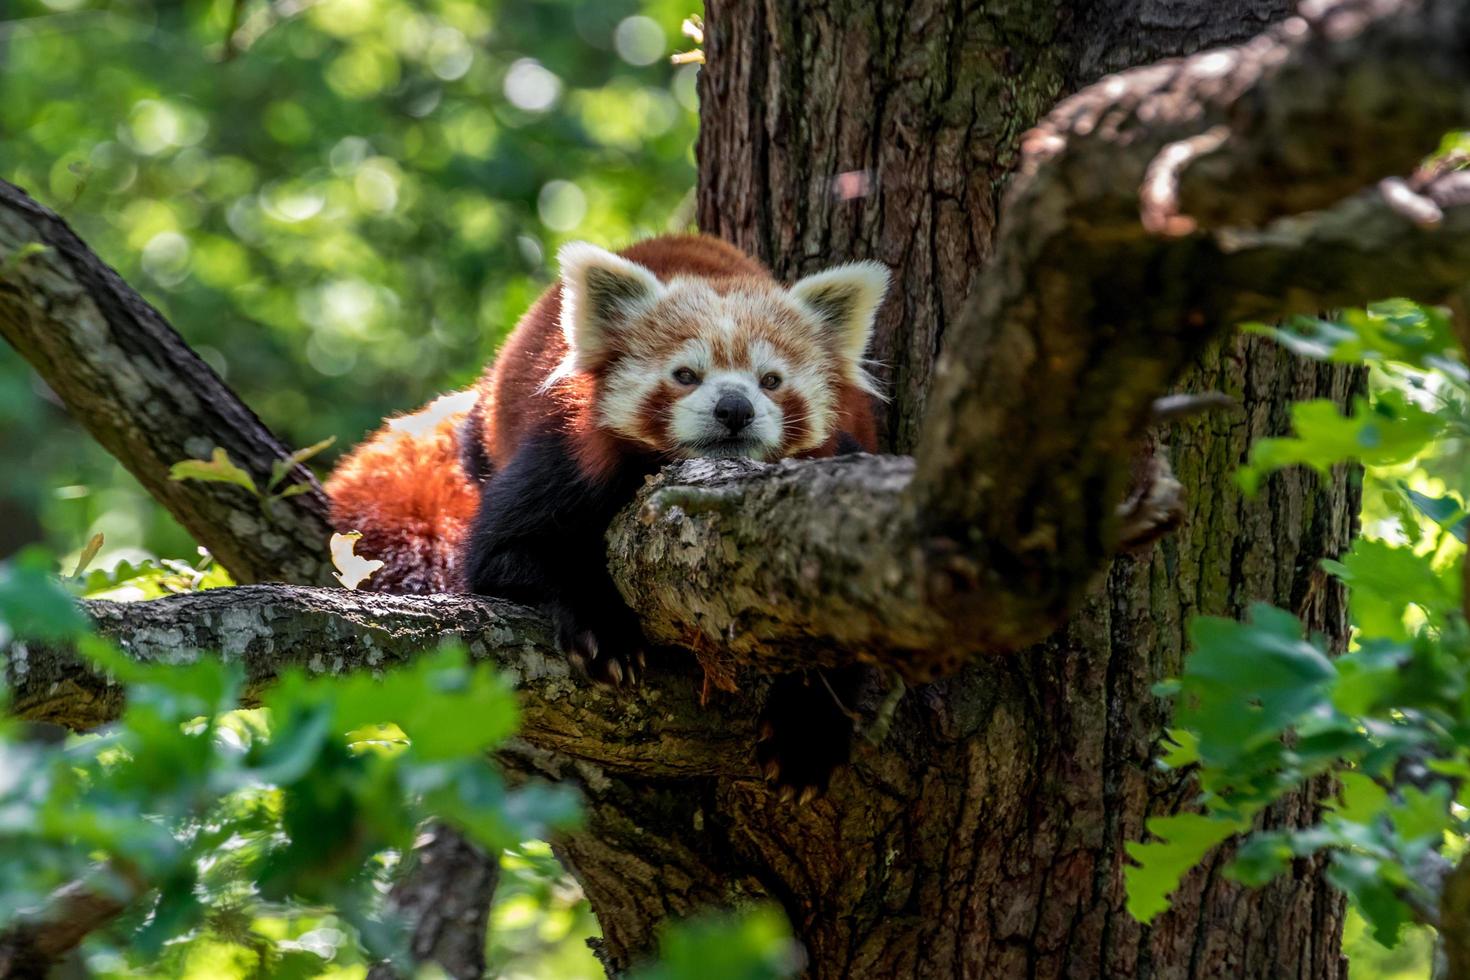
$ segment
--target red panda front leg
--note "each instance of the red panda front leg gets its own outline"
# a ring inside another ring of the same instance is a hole
[[[559,646],[572,662],[595,681],[614,684],[634,683],[644,668],[644,638],[635,616],[623,601],[607,570],[605,532],[613,516],[632,499],[645,474],[630,465],[605,480],[589,480],[580,473],[563,437],[543,434],[529,439],[504,468],[498,469],[483,486],[480,508],[466,542],[463,562],[469,591],[537,605],[552,616]]]

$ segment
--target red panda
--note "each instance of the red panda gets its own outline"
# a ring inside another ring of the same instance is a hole
[[[667,461],[696,457],[742,457],[762,460],[877,450],[873,403],[878,389],[863,365],[875,315],[888,285],[888,270],[874,261],[846,264],[782,287],[760,263],[718,239],[698,235],[650,238],[617,254],[580,242],[559,251],[560,279],[523,316],[476,388],[441,398],[415,414],[390,421],[340,464],[327,484],[336,527],[363,532],[357,553],[386,562],[368,586],[388,592],[470,591],[540,605],[551,614],[562,650],[594,678],[619,683],[641,665],[642,634],[607,572],[604,537],[608,524],[648,477]]]

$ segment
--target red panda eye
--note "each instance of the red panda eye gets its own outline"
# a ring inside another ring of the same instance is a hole
[[[673,376],[676,381],[683,385],[690,386],[698,384],[700,380],[699,375],[689,368],[680,368],[673,371]]]
[[[761,378],[760,384],[762,388],[768,390],[773,390],[779,387],[782,382],[781,378],[778,374],[772,373],[768,373]]]

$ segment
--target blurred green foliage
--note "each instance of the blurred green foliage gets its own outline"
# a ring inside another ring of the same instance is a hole
[[[663,930],[660,936],[658,962],[631,972],[630,980],[772,980],[793,975],[803,964],[802,953],[789,939],[789,927],[779,909],[767,905],[738,916],[715,913],[676,924]]]
[[[700,10],[697,0],[305,0],[20,0],[0,6],[0,173],[64,215],[88,243],[144,293],[288,444],[304,447],[335,435],[334,453],[351,447],[386,414],[413,409],[437,392],[470,382],[549,277],[555,248],[573,237],[614,245],[689,222],[697,66],[672,67],[667,55],[693,45],[679,35],[681,19]],[[100,530],[108,541],[98,563],[193,555],[194,545],[124,472],[61,413],[11,350],[0,350],[0,557],[35,539],[69,554]]]
[[[27,908],[43,907],[53,889],[77,880],[132,903],[123,916],[88,942],[89,966],[102,976],[142,968],[149,975],[229,975],[222,964],[238,962],[244,973],[302,977],[367,959],[408,957],[401,921],[383,913],[382,895],[392,869],[429,815],[447,821],[489,850],[508,847],[574,821],[578,809],[572,788],[533,783],[509,790],[483,755],[515,731],[518,713],[512,689],[486,666],[470,666],[463,650],[445,649],[379,679],[366,672],[337,677],[290,671],[266,692],[259,710],[238,710],[245,675],[241,664],[203,655],[185,662],[139,663],[95,636],[40,554],[30,551],[0,569],[0,646],[33,639],[70,640],[94,664],[128,687],[123,716],[99,732],[51,742],[27,739],[21,725],[0,719],[0,925]]]
[[[72,598],[93,582],[80,575],[59,582],[43,552],[31,549],[0,565],[0,658],[15,655],[27,641],[70,641],[92,663],[126,686],[126,707],[118,721],[88,734],[42,740],[4,713],[4,687],[0,684],[0,932],[46,902],[55,888],[79,882],[122,903],[126,911],[87,938],[80,952],[88,974],[100,977],[363,977],[370,962],[385,958],[410,966],[404,921],[383,904],[392,875],[425,819],[445,821],[503,859],[487,954],[496,976],[594,979],[603,972],[585,943],[596,930],[583,895],[538,836],[573,825],[578,813],[575,789],[531,781],[508,789],[485,755],[515,731],[518,712],[510,685],[456,647],[426,655],[380,679],[364,672],[336,676],[290,671],[263,694],[260,709],[238,710],[244,679],[242,664],[207,655],[141,664],[93,634]],[[672,925],[661,938],[659,959],[636,973],[648,980],[780,980],[799,968],[799,956],[782,913],[768,907]]]

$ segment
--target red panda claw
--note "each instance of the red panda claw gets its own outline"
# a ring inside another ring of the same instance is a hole
[[[621,685],[625,677],[623,666],[618,659],[614,658],[607,662],[606,670],[608,675],[615,685]]]
[[[813,785],[807,785],[801,790],[797,800],[798,805],[805,806],[810,803],[818,797],[819,793],[817,786]]]

